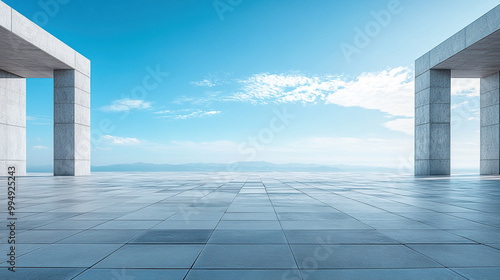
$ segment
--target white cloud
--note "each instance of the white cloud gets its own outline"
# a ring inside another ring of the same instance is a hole
[[[53,123],[53,118],[48,116],[44,116],[38,115],[40,116],[26,116],[26,121],[27,121],[32,125],[52,125]]]
[[[344,88],[330,94],[327,98],[327,103],[337,104],[341,106],[350,107],[354,106],[369,109],[379,110],[393,116],[398,116],[413,117],[414,113],[414,92],[413,71],[407,67],[399,67],[374,73],[364,73],[352,81],[347,82]]]
[[[198,87],[213,87],[217,85],[218,84],[214,81],[210,79],[205,79],[201,81],[196,81],[190,83]]]
[[[451,89],[452,91],[452,95],[466,95],[464,96],[470,97],[479,96],[480,92],[480,79],[452,79]]]
[[[402,132],[409,135],[414,135],[414,118],[405,118],[403,119],[398,119],[391,121],[387,122],[384,124],[388,129],[396,131]]]
[[[184,97],[176,102],[192,102],[231,101],[249,102],[256,104],[279,103],[317,103],[322,102],[347,107],[359,107],[367,109],[378,110],[391,116],[414,117],[414,73],[412,67],[396,67],[377,72],[367,72],[353,78],[340,75],[306,75],[298,73],[292,74],[277,74],[261,73],[238,81],[239,87],[234,94],[225,94],[219,91],[215,94],[193,98]],[[479,79],[453,79],[451,91],[453,96],[474,97],[479,95]],[[212,77],[202,81],[193,83],[202,86],[210,86],[218,84],[220,79]]]
[[[242,87],[237,93],[225,98],[220,96],[219,100],[226,101],[238,101],[256,103],[292,103],[296,102],[307,103],[315,103],[322,102],[347,107],[359,107],[367,109],[378,110],[391,116],[408,117],[414,117],[414,73],[411,67],[397,67],[381,71],[363,73],[355,78],[348,78],[344,76],[334,76],[330,75],[320,76],[309,76],[301,74],[270,74],[266,73],[254,75],[247,79],[239,81]],[[479,95],[479,79],[452,79],[452,94],[456,96],[475,97]],[[390,122],[388,126],[402,125],[403,120],[396,122]]]
[[[32,149],[35,150],[48,150],[49,148],[45,146],[39,145],[35,145],[37,146],[33,146]]]
[[[152,108],[150,102],[146,102],[142,100],[136,100],[128,98],[123,98],[125,99],[121,99],[113,101],[111,105],[105,106],[101,108],[103,111],[112,112],[120,112],[129,111],[135,109],[140,110]]]
[[[168,110],[155,112],[155,114],[158,114],[163,115],[159,118],[167,118],[179,120],[183,120],[195,118],[200,118],[209,117],[217,115],[221,113],[221,111],[211,110],[212,111],[194,110],[184,109],[186,110],[173,110],[175,111]]]
[[[177,104],[190,103],[196,105],[203,104],[207,105],[212,103],[216,101],[228,101],[226,96],[225,98],[222,91],[205,91],[203,95],[199,96],[181,96],[175,99],[172,103]]]
[[[370,109],[379,110],[393,116],[413,117],[414,113],[414,92],[413,71],[407,67],[399,67],[391,69],[372,73],[364,73],[354,79],[349,79],[344,76],[308,76],[300,74],[258,74],[239,82],[243,84],[241,91],[229,97],[229,100],[257,103],[291,103],[295,102],[310,103],[324,102],[328,104],[334,104],[346,107],[359,107]]]
[[[121,137],[108,135],[105,135],[101,138],[105,141],[112,144],[125,145],[129,145],[138,144],[142,142],[142,141],[136,138]]]
[[[469,104],[469,101],[463,101],[465,102],[458,103],[451,106],[452,111],[453,110],[458,108],[462,106],[465,106]]]
[[[265,74],[257,74],[245,80],[240,81],[243,86],[242,91],[233,95],[228,100],[247,101],[254,103],[265,103],[269,102],[282,103],[296,102],[313,103],[319,100],[324,100],[327,93],[337,90],[346,83],[338,77],[309,77],[299,74]]]
[[[172,110],[162,110],[164,111],[159,111],[153,113],[155,114],[169,114],[173,112]]]

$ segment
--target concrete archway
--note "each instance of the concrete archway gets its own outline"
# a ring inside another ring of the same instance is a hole
[[[485,175],[500,174],[500,9],[499,5],[483,16],[442,43],[415,61],[415,175],[449,175],[451,167],[450,158],[450,118],[451,78],[480,78],[481,141],[480,172]]]
[[[0,0],[0,99],[7,102],[0,102],[0,174],[6,171],[9,166],[16,166],[16,175],[21,176],[26,174],[26,78],[54,78],[54,175],[74,176],[90,174],[90,61],[86,58],[14,10]]]

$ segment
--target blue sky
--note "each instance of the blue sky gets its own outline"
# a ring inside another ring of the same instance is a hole
[[[277,163],[347,164],[409,168],[413,157],[413,66],[414,60],[495,6],[499,1],[446,0],[339,1],[320,0],[310,1],[219,0],[146,1],[46,1],[55,5],[45,6],[38,1],[3,0],[8,4],[87,57],[92,61],[92,165],[141,162],[158,163],[226,162],[262,160]],[[479,161],[478,81],[473,80],[453,80],[452,168],[478,168]],[[27,108],[27,165],[49,165],[52,161],[53,146],[52,139],[52,79],[28,79]]]

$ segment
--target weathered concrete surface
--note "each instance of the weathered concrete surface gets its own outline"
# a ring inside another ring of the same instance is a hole
[[[480,18],[416,60],[415,67],[415,175],[450,175],[450,78],[481,78],[481,174],[500,174],[500,110],[498,101],[500,92],[498,78],[500,70],[500,4]]]
[[[0,49],[0,97],[8,102],[0,103],[0,170],[6,170],[5,166],[15,164],[18,168],[18,176],[26,173],[26,86],[25,78],[54,78],[54,175],[90,175],[90,61],[86,58],[4,3],[0,1],[0,41],[2,45]]]

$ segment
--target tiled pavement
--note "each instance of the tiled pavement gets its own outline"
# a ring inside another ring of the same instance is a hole
[[[243,173],[239,174],[209,173],[95,173],[90,177],[81,178],[40,176],[18,178],[17,201],[17,273],[8,272],[5,260],[7,250],[5,225],[0,230],[0,279],[111,279],[120,280],[145,279],[369,279],[500,279],[500,178],[467,175],[433,178],[417,178],[399,175],[366,173]],[[6,224],[6,178],[1,178],[5,187],[0,193],[2,226]]]

